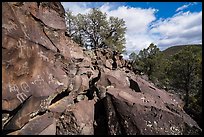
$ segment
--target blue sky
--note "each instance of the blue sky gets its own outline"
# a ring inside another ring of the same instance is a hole
[[[156,17],[161,18],[159,17],[164,18],[170,17],[174,15],[178,7],[183,7],[181,6],[191,4],[186,8],[182,10],[185,11],[198,12],[202,10],[202,3],[200,2],[193,3],[185,2],[128,2],[124,3],[124,5],[132,7],[149,8],[154,8],[160,10],[156,13]]]
[[[89,12],[91,8],[99,8],[103,12],[107,13],[108,17],[113,16],[125,19],[127,29],[126,34],[126,44],[127,56],[133,51],[137,53],[144,48],[148,47],[150,43],[154,43],[162,50],[163,50],[171,46],[185,44],[195,44],[202,43],[202,2],[62,2],[63,7],[64,5],[65,10],[69,8],[76,16],[79,12],[80,13],[84,14]]]

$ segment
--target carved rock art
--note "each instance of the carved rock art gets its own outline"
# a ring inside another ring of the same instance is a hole
[[[100,49],[85,50],[65,35],[66,28],[64,16],[65,12],[60,2],[4,2],[2,5],[2,102],[2,134],[7,135],[43,135],[47,134],[56,135],[150,135],[170,135],[201,134],[202,130],[198,125],[183,109],[183,101],[174,95],[158,88],[140,76],[135,74],[131,66],[131,62],[124,60],[119,53],[108,48]]]

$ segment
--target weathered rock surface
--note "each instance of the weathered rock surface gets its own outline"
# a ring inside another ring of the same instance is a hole
[[[52,135],[119,135],[123,134],[134,135],[170,135],[201,134],[202,130],[197,124],[183,109],[184,102],[178,97],[163,90],[157,88],[152,84],[133,72],[130,61],[124,60],[118,52],[107,49],[100,49],[85,50],[80,47],[68,37],[65,34],[66,29],[64,15],[64,10],[62,6],[59,2],[54,2],[50,3],[46,2],[6,2],[2,4],[2,35],[3,37],[2,50],[2,126],[3,134],[16,135],[43,135],[47,134]]]
[[[94,100],[83,100],[78,103],[73,105],[72,105],[66,109],[66,111],[61,115],[59,120],[57,123],[57,134],[62,135],[93,135],[94,133],[94,129],[93,125],[94,119]]]

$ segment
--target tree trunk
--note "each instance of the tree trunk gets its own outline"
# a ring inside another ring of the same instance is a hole
[[[185,105],[187,109],[189,105],[189,89],[187,85],[186,90],[185,102],[186,104]]]

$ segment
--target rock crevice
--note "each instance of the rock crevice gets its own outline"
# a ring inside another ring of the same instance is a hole
[[[14,2],[6,2],[2,4],[3,15],[2,29],[2,116],[2,126],[3,134],[16,135],[40,135],[44,134],[57,135],[120,135],[124,134],[133,135],[147,135],[151,134],[158,135],[173,135],[196,134],[201,134],[202,130],[197,124],[183,109],[183,101],[176,96],[156,87],[138,75],[133,72],[130,62],[123,59],[119,53],[108,48],[100,48],[89,50],[85,50],[65,35],[66,28],[64,16],[65,11],[59,2],[54,2],[50,3],[44,2],[28,2],[24,3]]]

